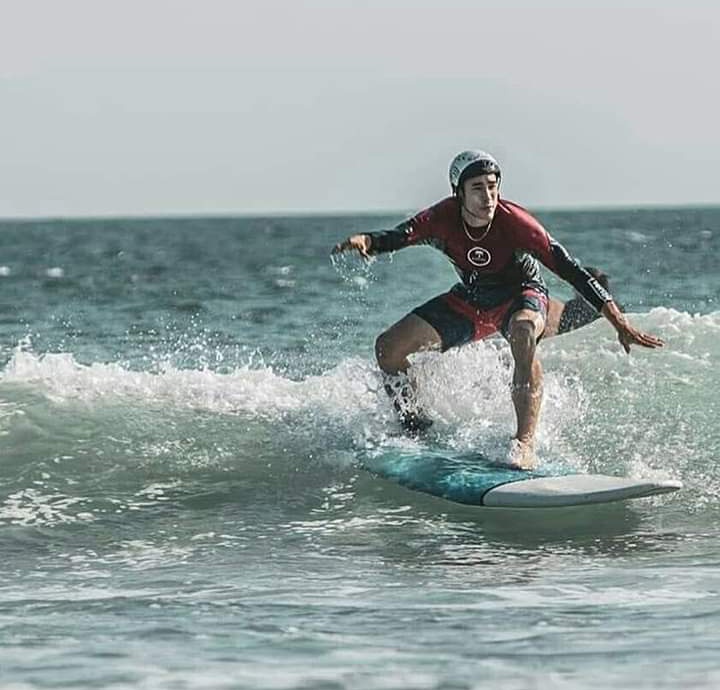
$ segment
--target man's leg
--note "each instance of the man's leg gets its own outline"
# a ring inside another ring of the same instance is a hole
[[[408,356],[419,351],[442,349],[442,339],[437,330],[422,318],[412,312],[406,316],[378,337],[375,348],[378,365],[386,376],[385,389],[393,400],[394,405],[400,416],[401,423],[408,431],[421,431],[433,423],[418,409],[412,384],[406,375],[409,365]]]
[[[532,469],[536,463],[534,448],[535,433],[539,419],[542,399],[542,382],[543,374],[541,365],[536,356],[536,343],[544,328],[544,318],[542,313],[527,309],[522,309],[512,315],[508,328],[509,341],[515,365],[513,374],[512,397],[517,419],[517,431],[511,451],[510,465],[523,469]]]
[[[546,340],[559,334],[559,330],[560,322],[565,303],[559,300],[552,298],[548,299],[548,307],[544,333],[543,334],[543,340]]]
[[[410,313],[404,317],[379,336],[376,341],[375,350],[378,364],[382,371],[389,375],[393,375],[406,371],[409,366],[408,356],[417,352],[427,350],[440,350],[442,346],[441,337],[437,330],[426,321],[414,313]]]

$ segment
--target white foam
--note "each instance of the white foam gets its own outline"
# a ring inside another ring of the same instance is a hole
[[[270,367],[240,367],[228,374],[220,374],[207,369],[201,370],[181,369],[167,365],[157,373],[131,370],[115,363],[96,363],[89,365],[78,363],[71,353],[36,354],[25,347],[17,347],[2,374],[2,381],[8,383],[28,383],[40,388],[47,397],[55,401],[78,399],[83,400],[134,398],[181,407],[199,408],[217,412],[281,413],[294,410],[331,408],[342,414],[352,409],[373,407],[377,399],[378,377],[370,365],[359,360],[347,360],[325,374],[296,381],[281,376]]]
[[[650,241],[652,239],[648,235],[639,231],[634,230],[626,231],[626,236],[629,241],[638,244],[644,244]]]
[[[680,476],[684,475],[684,464],[708,462],[714,449],[702,441],[711,431],[719,375],[711,363],[717,359],[720,314],[692,315],[669,309],[654,309],[646,315],[630,315],[635,324],[666,339],[666,348],[655,352],[635,348],[630,358],[622,351],[609,324],[599,321],[579,331],[541,343],[539,352],[545,371],[543,410],[538,435],[539,458],[560,458],[582,470],[644,474],[666,465],[667,449],[673,447]],[[143,405],[182,408],[282,420],[288,415],[307,420],[309,432],[321,436],[342,428],[359,444],[371,445],[397,433],[397,424],[374,361],[350,357],[321,374],[293,380],[261,362],[251,362],[225,374],[208,369],[183,369],[168,365],[149,371],[138,371],[113,363],[80,364],[71,353],[37,354],[26,341],[18,346],[0,377],[1,382],[29,384],[55,403],[71,400],[128,400]],[[480,447],[486,453],[503,450],[514,431],[514,415],[509,392],[512,364],[507,345],[499,338],[445,353],[423,353],[414,358],[413,372],[420,402],[436,421],[433,432],[446,443],[460,449]],[[676,410],[697,410],[692,417],[677,418]]]
[[[0,506],[0,524],[5,523],[19,525],[43,525],[66,524],[93,519],[89,513],[78,512],[74,509],[86,501],[80,497],[72,497],[58,492],[50,493],[44,493],[38,488],[28,488],[8,495]]]
[[[304,415],[320,434],[329,423],[346,429],[358,445],[374,445],[397,433],[397,423],[390,402],[383,389],[381,377],[373,361],[351,357],[320,375],[292,380],[261,364],[249,364],[224,375],[208,369],[181,369],[168,365],[155,372],[131,370],[116,363],[81,364],[69,353],[36,354],[24,343],[16,348],[1,377],[3,383],[24,383],[39,389],[44,396],[55,403],[74,400],[139,401],[143,405],[182,408],[229,414],[240,414],[272,419],[294,414]],[[506,346],[500,342],[483,342],[443,354],[426,353],[415,358],[413,369],[420,402],[436,422],[434,429],[447,443],[460,449],[481,447],[487,452],[505,453],[508,439],[514,432],[514,415],[510,395],[511,361]],[[556,445],[564,425],[580,416],[584,408],[581,387],[567,384],[562,375],[549,371],[545,379],[545,399],[543,417],[538,437],[539,450]]]
[[[461,449],[476,448],[481,442],[486,453],[504,455],[507,451],[507,440],[515,433],[515,418],[510,392],[512,373],[512,360],[508,347],[499,339],[474,344],[444,353],[425,353],[416,357],[413,362],[418,382],[418,395],[421,403],[452,438],[452,444]],[[568,385],[561,373],[550,370],[545,372],[543,412],[537,439],[539,452],[556,443],[564,425],[570,424],[582,414],[585,408],[582,388],[577,384]]]

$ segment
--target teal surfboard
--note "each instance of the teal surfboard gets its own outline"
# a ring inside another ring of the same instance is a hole
[[[362,468],[381,478],[394,482],[406,488],[462,504],[491,507],[530,508],[573,506],[610,502],[650,496],[671,492],[682,488],[681,481],[670,479],[635,479],[596,474],[579,474],[558,463],[541,466],[538,470],[528,471],[513,470],[493,463],[480,453],[430,450],[406,451],[397,448],[364,453],[359,463]]]

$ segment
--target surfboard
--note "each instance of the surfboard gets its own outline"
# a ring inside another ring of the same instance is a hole
[[[579,474],[559,463],[545,464],[540,469],[531,471],[516,470],[494,464],[482,454],[431,450],[408,451],[395,449],[364,453],[359,462],[361,468],[409,489],[467,505],[512,508],[542,508],[589,505],[652,496],[676,491],[682,488],[682,482],[672,479],[637,479],[598,474]]]

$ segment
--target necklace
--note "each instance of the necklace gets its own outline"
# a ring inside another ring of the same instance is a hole
[[[467,224],[464,218],[461,216],[464,231],[468,238],[474,242],[478,242],[482,241],[491,229],[492,221],[488,224],[483,233],[478,237],[473,237],[470,232]]]

